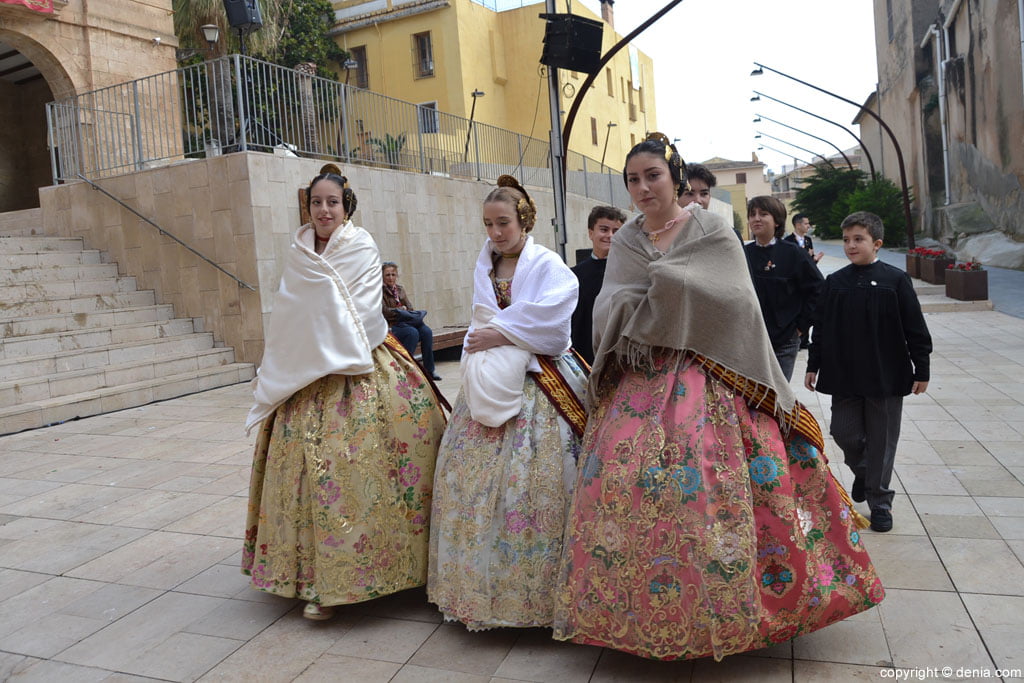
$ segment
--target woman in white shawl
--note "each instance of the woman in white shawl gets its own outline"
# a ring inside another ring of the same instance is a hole
[[[307,200],[313,222],[298,229],[288,251],[261,366],[254,382],[255,403],[247,419],[247,430],[263,422],[255,451],[241,570],[258,590],[307,601],[303,616],[317,620],[330,618],[335,605],[355,603],[423,584],[426,578],[427,542],[434,461],[445,421],[434,391],[412,358],[389,333],[381,308],[379,251],[370,234],[348,220],[356,206],[356,197],[337,167],[329,164],[311,183]]]
[[[570,323],[579,290],[575,276],[556,254],[534,242],[528,234],[535,222],[536,207],[514,177],[503,175],[483,203],[483,218],[488,238],[477,260],[474,277],[473,318],[463,349],[463,385],[440,447],[435,478],[427,598],[439,606],[446,619],[461,621],[472,630],[500,627],[550,626],[553,614],[555,581],[579,442],[585,420],[581,399],[587,377],[578,358],[570,354]]]

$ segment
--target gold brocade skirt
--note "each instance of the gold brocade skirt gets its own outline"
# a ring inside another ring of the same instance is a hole
[[[382,344],[373,351],[375,370],[360,376],[328,375],[295,393],[264,422],[255,449],[242,562],[242,572],[250,576],[253,588],[328,606],[364,601],[424,584],[426,578],[430,512],[435,459],[446,419],[421,371],[409,360]]]

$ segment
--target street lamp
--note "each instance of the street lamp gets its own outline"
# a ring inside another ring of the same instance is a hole
[[[603,170],[607,149],[611,128],[617,126],[617,123],[609,121],[607,124],[606,137],[604,143],[604,147],[601,160],[602,172],[603,174]]]
[[[208,24],[200,26],[200,28],[207,43],[211,56],[219,41],[220,33],[220,29],[219,25],[213,24]]]
[[[840,148],[828,140],[811,134],[794,127],[773,119],[769,117],[758,114],[755,114],[756,118],[752,119],[754,123],[761,122],[763,117],[763,119],[774,123],[826,143],[833,147],[843,158],[851,171],[854,169],[850,160]]]
[[[842,124],[806,110],[800,108],[787,102],[781,100],[758,91],[752,91],[756,94],[750,101],[760,101],[761,97],[765,98],[793,109],[838,127],[855,139],[859,147],[867,160],[872,179],[876,178],[876,174],[872,158],[866,147],[859,137]]]
[[[810,150],[794,144],[785,140],[776,137],[759,131],[756,131],[755,139],[763,136],[777,141],[792,147],[808,153],[812,155],[812,160],[815,155],[819,157],[834,170],[835,166],[825,157]]]
[[[220,35],[220,27],[214,24],[200,25],[200,29],[207,44],[208,59],[213,57]],[[188,59],[202,52],[202,48],[178,48],[175,53],[176,60],[180,62]]]
[[[477,99],[484,96],[486,92],[476,89],[471,92],[472,101],[471,110],[467,131],[464,153],[464,164],[468,158],[468,150],[470,139],[472,133]],[[477,153],[477,161],[479,167],[479,156]]]
[[[761,144],[756,150],[768,149],[775,152],[787,157],[791,156],[787,153],[767,145]],[[803,163],[808,166],[813,166],[813,163],[807,161],[801,158],[793,156],[792,157],[795,161],[799,161]]]
[[[860,104],[820,87],[799,79],[795,77],[759,63],[755,62],[756,69],[751,72],[751,76],[763,75],[765,69],[772,72],[840,100],[858,108],[859,111],[867,114],[873,118],[887,134],[895,149],[899,168],[908,242],[908,248],[914,248],[915,245],[908,186],[906,176],[904,160],[901,148],[894,134],[884,120],[876,113]]]

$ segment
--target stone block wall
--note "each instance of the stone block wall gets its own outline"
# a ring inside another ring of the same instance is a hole
[[[174,304],[177,316],[201,317],[218,342],[234,347],[238,361],[259,362],[286,249],[300,220],[298,190],[320,171],[321,161],[251,152],[176,163],[98,182],[108,191],[259,291],[252,293],[85,183],[46,187],[39,191],[46,233],[84,238],[88,246],[108,252],[122,274],[137,277],[140,289],[155,289],[158,302]],[[360,202],[353,220],[374,235],[384,260],[396,261],[413,304],[430,312],[426,322],[436,329],[469,323],[473,266],[486,237],[481,217],[482,200],[492,187],[491,183],[361,166],[342,166]],[[586,236],[586,217],[595,202],[570,194],[567,210],[571,236],[567,249],[570,266],[576,249],[590,246]],[[555,250],[552,194],[547,190],[528,187],[538,206],[538,224],[532,233],[538,242]]]

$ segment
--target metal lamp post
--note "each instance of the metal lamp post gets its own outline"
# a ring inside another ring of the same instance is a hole
[[[906,177],[905,164],[901,148],[894,134],[886,122],[873,111],[854,101],[785,73],[759,63],[755,62],[756,69],[751,72],[751,76],[762,75],[765,69],[779,75],[833,97],[858,108],[858,110],[872,117],[879,124],[889,137],[895,149],[898,163],[903,200],[907,234],[908,248],[914,248],[914,236],[908,186]]]
[[[768,149],[775,152],[783,155],[789,157],[790,155],[785,152],[769,146],[762,143],[757,149],[760,150],[764,149]],[[800,158],[794,156],[792,157],[795,161],[799,161],[809,166],[813,166],[812,163]]]
[[[486,92],[476,89],[471,92],[472,102],[464,151],[464,157],[463,162],[465,163],[468,158],[468,148],[474,125],[475,108],[478,98],[484,96]],[[479,163],[479,154],[477,151],[477,180],[480,180]]]
[[[860,138],[842,124],[806,110],[761,92],[754,90],[754,96],[749,99],[753,102],[759,101],[762,97],[778,103],[838,127],[855,139],[859,147],[867,160],[871,176],[874,179],[876,175],[872,157]]]
[[[762,132],[763,131],[756,131],[755,139],[760,138],[763,136],[808,153],[812,155],[812,159],[816,156],[822,159],[829,166],[835,170],[835,166],[826,157],[813,151],[790,142]]]
[[[603,172],[604,164],[609,140],[611,127],[617,127],[617,123],[609,121],[607,125],[606,135],[601,161],[602,172]]]
[[[753,121],[754,123],[761,122],[763,117],[763,119],[813,138],[826,143],[833,147],[843,158],[851,171],[854,170],[852,163],[845,153],[837,146],[826,139],[816,136],[766,116],[759,114],[755,114],[756,117]]]

